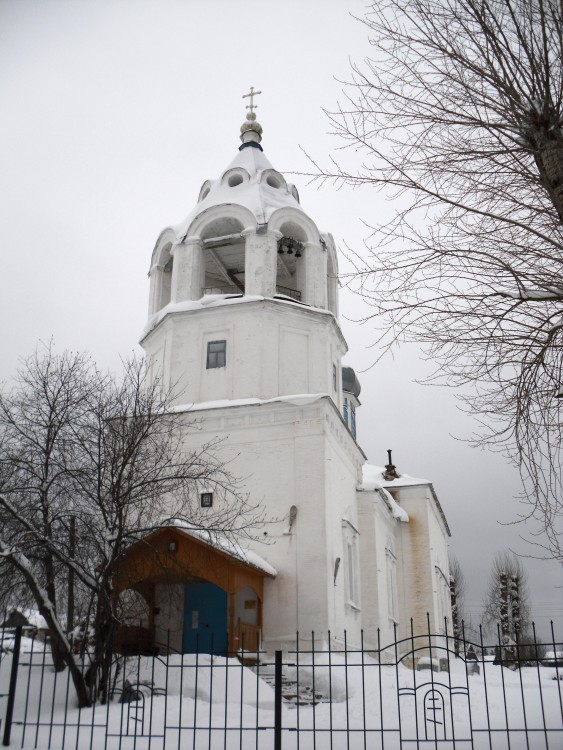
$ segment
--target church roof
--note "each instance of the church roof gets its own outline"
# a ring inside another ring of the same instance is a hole
[[[195,219],[214,206],[228,204],[236,204],[248,209],[254,215],[257,224],[266,224],[275,210],[284,207],[289,207],[302,211],[298,201],[298,195],[294,186],[287,184],[283,175],[275,170],[261,149],[246,143],[223,172],[219,178],[205,183],[202,187],[198,203],[181,223],[173,227],[179,240],[188,235],[190,226]]]
[[[412,477],[406,474],[400,474],[395,480],[387,480],[384,478],[385,470],[383,467],[369,464],[365,464],[362,469],[362,480],[361,488],[365,491],[370,491],[384,487],[400,487],[426,485],[432,484],[430,480]]]
[[[183,221],[172,228],[180,241],[190,234],[190,227],[194,220],[210,209],[219,205],[236,204],[249,210],[254,216],[258,225],[265,225],[275,210],[288,207],[302,211],[299,202],[299,196],[295,186],[288,184],[282,174],[276,171],[263,152],[261,141],[262,128],[256,120],[256,115],[252,110],[256,105],[252,104],[241,129],[241,139],[242,143],[236,156],[217,179],[205,181],[201,189],[197,204]]]
[[[353,394],[357,398],[359,397],[361,390],[361,386],[354,369],[348,366],[344,366],[342,369],[342,385],[343,391]]]
[[[358,491],[371,492],[379,492],[383,491],[387,496],[391,497],[388,490],[404,487],[427,486],[429,489],[439,514],[443,522],[447,535],[452,536],[446,518],[431,481],[424,479],[412,477],[406,474],[401,474],[392,480],[385,479],[386,469],[382,467],[368,464],[364,464],[362,468],[362,482],[358,486]],[[405,514],[406,518],[401,518],[396,514],[397,510],[393,505],[392,509],[393,515],[400,520],[408,520],[408,516],[402,508],[395,503],[401,512]]]

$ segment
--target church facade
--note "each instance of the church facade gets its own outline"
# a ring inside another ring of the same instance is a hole
[[[187,448],[219,438],[221,455],[235,475],[242,478],[251,502],[260,503],[271,522],[264,528],[267,544],[240,551],[212,548],[201,535],[176,528],[155,532],[153,544],[175,552],[173,580],[159,581],[147,566],[135,584],[151,604],[149,625],[156,640],[182,652],[208,649],[230,653],[241,647],[270,649],[294,643],[297,632],[326,638],[328,630],[337,641],[346,632],[350,644],[375,644],[378,628],[382,643],[410,633],[410,618],[426,630],[428,614],[433,632],[441,631],[450,615],[447,552],[448,525],[430,482],[400,476],[390,461],[385,469],[370,466],[356,439],[356,410],[359,406],[360,385],[352,369],[341,365],[348,348],[338,321],[338,262],[333,236],[322,233],[301,207],[298,192],[268,161],[261,146],[262,130],[250,106],[235,158],[218,179],[204,182],[194,209],[179,226],[166,228],[158,238],[151,261],[149,317],[141,340],[152,374],[177,394],[174,408],[199,426],[188,439]],[[201,492],[202,506],[213,503],[212,492]]]

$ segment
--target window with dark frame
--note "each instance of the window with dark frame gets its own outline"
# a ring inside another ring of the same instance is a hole
[[[337,369],[335,364],[333,364],[333,388],[336,392],[337,388]]]
[[[206,493],[201,493],[200,497],[201,507],[204,508],[211,508],[213,503],[213,492],[204,492]]]
[[[207,344],[207,354],[206,369],[211,369],[225,367],[226,365],[226,340],[218,340],[216,341],[209,341]]]

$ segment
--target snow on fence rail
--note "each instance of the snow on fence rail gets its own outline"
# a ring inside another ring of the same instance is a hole
[[[48,642],[22,635],[22,628],[0,628],[0,736],[5,746],[46,750],[97,750],[193,748],[314,750],[324,748],[354,750],[404,750],[408,748],[514,750],[556,749],[563,747],[563,668],[557,656],[563,645],[554,641],[543,646],[536,642],[492,646],[428,633],[387,644],[376,642],[350,644],[346,638],[296,637],[294,645],[285,652],[241,652],[231,657],[204,653],[178,654],[163,646],[159,653],[143,654],[124,649],[112,657],[111,701],[78,710],[68,671],[54,672]]]

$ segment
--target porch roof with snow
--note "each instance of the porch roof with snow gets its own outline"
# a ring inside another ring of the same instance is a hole
[[[193,579],[207,580],[227,590],[234,590],[244,585],[251,585],[261,594],[263,578],[275,578],[277,571],[257,554],[239,547],[221,535],[193,527],[179,521],[173,521],[149,533],[126,550],[119,560],[114,581],[115,592],[119,593],[127,588],[137,588],[141,586],[183,582]]]

